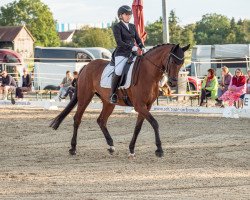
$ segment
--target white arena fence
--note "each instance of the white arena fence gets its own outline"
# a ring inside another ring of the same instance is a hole
[[[167,113],[184,114],[192,114],[196,115],[203,114],[211,114],[220,116],[237,118],[240,117],[245,117],[250,118],[250,106],[246,105],[243,109],[236,109],[232,107],[221,108],[209,107],[185,107],[163,106],[153,106],[151,110],[153,112]],[[39,101],[17,101],[15,106],[22,108],[39,108],[51,110],[56,110],[60,108],[63,108],[67,105],[68,101],[62,102],[58,102],[51,100],[43,100]],[[247,65],[249,70],[249,65],[250,61],[248,56],[245,61],[224,61],[220,61],[215,59],[208,61],[193,61],[194,64],[207,63],[205,64],[232,63],[247,63]],[[59,79],[52,78],[54,77],[52,76],[59,75],[65,76],[65,71],[59,74],[47,73],[40,73],[36,75],[44,79],[45,84],[47,80],[54,80],[59,81]],[[103,107],[101,103],[95,103],[91,102],[87,109],[92,110],[99,110]],[[134,110],[130,107],[122,107],[116,106],[116,109],[124,112],[129,113]],[[4,107],[13,106],[10,101],[0,101],[0,107]],[[69,66],[62,63],[61,64],[52,66],[58,68],[62,66]],[[1,64],[12,65],[19,64],[21,63],[3,63]],[[49,58],[52,60],[69,60],[71,59],[57,59]],[[42,63],[44,64],[53,65],[53,63]],[[43,57],[38,59],[43,61]],[[29,60],[34,60],[34,58],[30,58]],[[44,59],[49,60],[48,58],[44,58]],[[72,59],[73,61],[77,59]]]
[[[250,118],[250,95],[248,95],[247,105],[244,106],[243,109],[237,109],[233,107],[218,108],[214,107],[196,107],[174,106],[152,106],[151,112],[156,113],[161,113],[186,114],[190,114],[198,116],[203,114],[204,115],[210,115],[219,117],[238,118]],[[12,105],[10,101],[4,100],[6,101],[0,100],[0,108],[4,108],[9,109],[7,108],[34,109],[57,110],[62,109],[66,107],[69,101],[65,100],[61,102],[53,100],[28,101],[16,101],[16,105]],[[87,108],[87,111],[101,111],[102,107],[102,103],[96,103],[92,101]],[[120,111],[126,113],[136,113],[132,107],[128,107],[116,106],[115,110]]]

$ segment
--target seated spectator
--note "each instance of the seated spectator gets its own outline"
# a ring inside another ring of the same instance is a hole
[[[19,98],[23,98],[23,92],[26,92],[31,91],[32,83],[30,73],[29,75],[27,69],[23,69],[22,83],[22,87],[18,87],[16,90],[16,97]]]
[[[8,71],[3,71],[1,75],[2,75],[2,84],[0,86],[0,93],[4,94],[3,95],[2,98],[3,100],[7,100],[7,96],[9,91],[15,91],[16,87],[16,83],[13,77],[6,72]]]
[[[75,92],[76,88],[77,80],[78,76],[78,72],[76,71],[74,71],[73,74],[74,79],[73,80],[67,91],[64,96],[61,96],[61,99],[65,99],[68,95],[70,96],[70,100],[71,100]]]
[[[229,106],[232,106],[235,102],[239,100],[240,96],[245,93],[246,89],[246,78],[243,74],[241,70],[242,69],[238,69],[240,68],[236,69],[235,74],[232,79],[227,91],[218,99],[224,101],[225,101],[229,103]]]
[[[250,94],[250,70],[248,70],[247,73],[248,77],[246,83],[246,93],[242,94],[240,97],[240,103],[239,107],[243,108],[241,107],[243,107],[243,103],[245,96],[245,94]]]
[[[208,72],[207,76],[204,79],[202,83],[201,97],[200,106],[204,106],[206,103],[204,101],[207,97],[211,97],[212,99],[216,99],[217,97],[218,85],[218,81],[215,75],[215,73],[214,69],[209,69]]]
[[[60,88],[58,96],[55,98],[60,100],[62,96],[64,96],[68,89],[71,84],[72,80],[73,82],[73,77],[71,75],[70,71],[67,71],[66,73],[66,77],[64,78],[63,79],[62,83],[60,84]]]
[[[166,74],[163,74],[162,78],[159,83],[159,95],[166,96],[170,96],[172,92],[170,87],[167,82],[168,82],[168,79]]]
[[[222,80],[220,84],[220,87],[218,89],[218,96],[215,100],[218,102],[214,105],[218,106],[222,106],[222,100],[219,100],[220,97],[227,91],[232,78],[232,74],[230,73],[228,68],[225,66],[223,66],[222,69]]]
[[[17,71],[17,66],[14,66],[13,69],[13,77],[16,82],[17,86],[18,85],[19,77],[20,79],[20,74],[18,70]]]

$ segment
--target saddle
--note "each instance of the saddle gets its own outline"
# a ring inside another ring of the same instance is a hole
[[[118,88],[121,92],[122,94],[122,98],[124,102],[127,106],[133,106],[132,103],[129,98],[127,94],[127,93],[126,89],[122,88],[126,83],[126,81],[128,77],[128,73],[131,66],[134,61],[134,66],[133,68],[131,80],[131,85],[129,86],[136,85],[138,77],[139,71],[139,63],[141,59],[141,56],[137,56],[137,54],[132,52],[128,59],[123,69],[120,80],[118,83]],[[112,58],[109,64],[110,65],[115,67],[115,61],[114,52],[112,55]],[[136,57],[137,57],[135,61],[134,58]],[[113,73],[110,75],[113,75],[114,71]]]
[[[133,61],[134,63],[135,61],[133,70],[132,75],[131,85],[135,85],[137,81],[137,77],[139,76],[135,76],[135,72],[139,73],[138,72],[138,66],[140,59],[141,61],[141,56],[138,56],[136,53],[132,52],[129,57],[123,69],[120,80],[118,84],[118,88],[124,86],[126,82],[128,73],[131,65],[132,65]],[[115,68],[115,58],[114,54],[115,52],[112,53],[112,58],[109,64],[110,66],[114,66]],[[137,58],[134,62],[134,58],[137,57]],[[113,75],[114,71],[113,73],[110,75]]]

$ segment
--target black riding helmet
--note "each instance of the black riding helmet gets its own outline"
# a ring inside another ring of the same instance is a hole
[[[131,7],[127,6],[128,5],[125,5],[121,6],[118,10],[118,17],[123,14],[126,13],[124,14],[132,15],[132,11]]]

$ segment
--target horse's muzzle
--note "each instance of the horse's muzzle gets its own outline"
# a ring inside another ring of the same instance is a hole
[[[176,87],[177,85],[178,79],[176,78],[169,78],[168,81],[168,85],[171,87]]]

